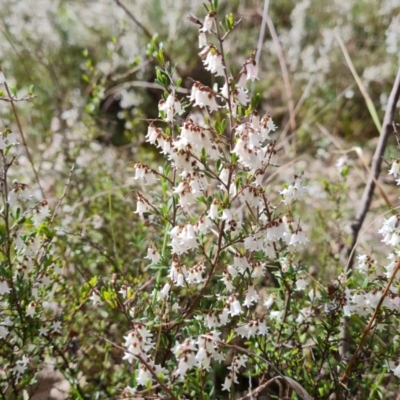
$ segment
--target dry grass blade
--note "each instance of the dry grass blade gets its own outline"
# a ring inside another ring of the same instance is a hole
[[[339,33],[338,29],[335,29],[335,35],[337,39],[345,58],[351,72],[365,100],[367,107],[376,126],[378,131],[381,132],[382,128],[376,109],[368,93],[355,69],[349,54],[341,37]]]

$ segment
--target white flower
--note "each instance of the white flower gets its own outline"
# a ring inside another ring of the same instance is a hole
[[[200,53],[200,57],[205,57],[205,60],[203,62],[205,69],[213,73],[217,76],[223,76],[225,75],[224,68],[222,60],[222,55],[218,52],[214,46],[210,46],[201,51]]]
[[[305,235],[301,228],[299,227],[291,236],[289,243],[289,245],[296,247],[298,245],[304,245],[308,243],[308,240]]]
[[[165,113],[165,121],[168,122],[172,122],[174,117],[174,115],[178,114],[182,111],[180,102],[173,94],[169,94],[167,100],[161,99],[159,102],[158,106],[160,113],[161,111]],[[161,117],[161,112],[160,115]]]
[[[361,254],[357,256],[358,264],[357,268],[359,272],[364,273],[368,273],[369,270],[373,263],[373,262],[372,258],[368,255],[363,255]]]
[[[228,272],[224,271],[223,273],[223,277],[221,279],[225,286],[228,291],[233,291],[235,288],[232,283],[232,278],[230,274]]]
[[[0,277],[0,295],[2,295],[10,293],[11,289],[9,287],[7,282],[4,278]]]
[[[214,220],[218,218],[218,202],[215,200],[214,200],[210,207],[207,217],[213,220]]]
[[[199,82],[194,82],[191,92],[190,101],[194,101],[196,105],[202,108],[207,106],[210,110],[210,112],[217,111],[219,107],[216,102],[216,98],[215,94],[212,89],[204,85]]]
[[[0,338],[2,339],[6,339],[8,335],[9,332],[8,329],[1,325],[0,326]]]
[[[145,137],[147,142],[151,143],[152,144],[156,144],[157,139],[161,136],[162,136],[162,132],[152,124],[150,124],[148,128],[147,134]]]
[[[240,303],[235,296],[231,296],[229,301],[230,309],[230,315],[233,316],[239,315],[243,313]]]
[[[171,283],[167,281],[162,289],[162,290],[157,293],[157,300],[163,300],[167,298],[169,294],[169,292],[171,288]]]
[[[300,176],[295,176],[295,181],[290,185],[286,188],[284,189],[280,192],[284,197],[284,201],[286,205],[290,205],[292,201],[299,199],[304,196],[306,192],[306,188],[302,186],[302,181]]]
[[[178,375],[182,380],[186,375],[188,370],[193,367],[197,365],[198,361],[196,359],[195,352],[197,349],[195,341],[189,338],[184,340],[180,345],[178,342],[174,348],[175,357],[179,359],[178,368],[175,372],[175,375]]]
[[[240,336],[243,338],[250,338],[256,335],[259,330],[259,328],[260,324],[258,320],[253,320],[248,323],[235,328],[235,332]],[[266,333],[266,327],[264,322],[263,321],[263,326],[261,330],[263,335]]]
[[[230,310],[229,305],[226,305],[219,314],[219,319],[221,327],[222,326],[227,324],[229,320],[229,316]]]
[[[50,216],[50,212],[48,204],[46,200],[44,200],[36,206],[34,207],[33,212],[33,216],[32,218],[35,225],[36,226],[40,225],[44,220],[46,218]]]
[[[96,290],[92,290],[91,297],[90,295],[89,300],[91,300],[94,306],[98,305],[97,304],[101,305],[104,303],[101,300],[101,298]]]
[[[232,213],[230,209],[223,209],[222,214],[222,216],[220,218],[221,220],[230,221],[233,219]]]
[[[296,290],[303,290],[308,286],[308,282],[305,279],[301,278],[296,281]]]
[[[139,372],[137,378],[137,384],[145,386],[147,382],[152,381],[152,376],[151,372],[147,369],[147,367],[141,364],[139,368]]]
[[[270,140],[269,133],[272,131],[276,131],[277,127],[274,123],[270,115],[268,114],[267,114],[261,119],[260,124],[260,130],[263,140]]]
[[[342,172],[343,170],[346,166],[348,162],[348,158],[347,155],[343,155],[337,160],[335,164],[336,168],[338,168],[339,172]]]
[[[124,284],[125,285],[122,285],[120,290],[118,292],[123,298],[124,299],[128,298],[129,293],[131,289],[130,287]]]
[[[270,316],[271,319],[276,319],[277,321],[281,321],[283,315],[283,311],[271,311],[269,316]]]
[[[32,317],[34,316],[36,308],[36,304],[35,302],[31,302],[28,306],[26,311],[26,315]]]
[[[391,168],[388,173],[389,175],[393,175],[396,178],[399,173],[400,169],[400,166],[399,161],[394,161],[392,164]]]
[[[51,328],[52,332],[55,333],[61,333],[61,327],[62,329],[61,322],[62,321],[53,321]]]
[[[258,68],[255,60],[249,60],[246,65],[247,74],[246,77],[247,80],[251,80],[253,81],[257,79],[258,81]]]
[[[143,196],[138,193],[137,209],[136,209],[135,213],[141,215],[149,210],[149,206],[147,204],[144,200]]]
[[[40,336],[44,336],[47,335],[47,334],[49,330],[45,325],[42,325],[39,329],[39,334]]]
[[[400,378],[400,364],[399,364],[394,368],[390,368],[393,373],[396,377]]]
[[[231,388],[233,382],[232,373],[230,373],[226,376],[225,381],[222,387],[223,392],[225,390],[226,390],[230,392],[230,388]]]
[[[393,231],[397,226],[399,222],[399,217],[397,214],[392,216],[388,219],[384,219],[384,221],[382,227],[378,232],[385,236],[392,233]]]
[[[215,23],[215,18],[216,12],[214,11],[210,11],[205,18],[203,25],[204,26],[200,29],[205,33],[211,33]]]
[[[253,303],[256,303],[260,296],[259,295],[252,284],[248,288],[245,300],[243,304],[245,306],[249,308],[249,307],[253,305]]]
[[[150,243],[148,248],[146,258],[150,260],[151,260],[151,264],[156,264],[160,261],[161,257],[158,251],[154,246],[152,243]]]
[[[201,29],[199,29],[199,48],[201,48],[207,46],[207,40],[206,33]]]

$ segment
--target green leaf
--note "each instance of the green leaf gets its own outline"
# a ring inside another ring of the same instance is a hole
[[[221,133],[222,131],[221,135],[222,134],[225,132],[227,121],[228,120],[224,119],[221,121]]]
[[[17,96],[17,90],[16,86],[12,85],[11,87],[10,85],[10,90],[13,95],[16,96]]]
[[[234,24],[234,18],[232,13],[229,13],[226,17],[226,21],[227,29],[230,30],[233,28]]]

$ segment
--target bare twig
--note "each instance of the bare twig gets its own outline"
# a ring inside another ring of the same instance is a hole
[[[360,231],[371,204],[373,195],[377,180],[381,171],[381,163],[384,153],[389,135],[391,130],[395,108],[400,96],[400,66],[397,74],[388,102],[383,122],[382,130],[379,139],[372,161],[369,177],[363,194],[359,211],[355,219],[351,225],[352,233],[352,241],[348,251],[348,261],[344,271],[347,278],[352,272],[355,252],[355,248],[357,244]],[[343,358],[349,352],[349,321],[344,318],[341,334],[342,342],[340,348],[340,353]]]
[[[147,82],[143,81],[129,81],[112,87],[105,92],[105,96],[108,96],[116,93],[122,89],[126,89],[132,87],[139,87],[146,88],[155,89],[163,91],[164,89],[163,87],[156,83]],[[190,90],[183,88],[179,87],[181,88],[175,88],[176,92],[184,94],[189,94]]]
[[[270,33],[273,40],[279,61],[285,88],[288,104],[290,130],[293,132],[296,128],[295,109],[292,90],[289,78],[289,74],[283,52],[279,40],[277,33],[274,26],[273,22],[269,16],[267,16],[267,22]],[[284,137],[281,138],[284,139]]]
[[[387,295],[394,280],[397,274],[400,269],[400,260],[398,260],[394,270],[391,277],[386,286],[379,301],[373,314],[367,326],[364,331],[363,335],[360,342],[351,358],[343,375],[340,381],[343,385],[346,381],[351,371],[353,365],[356,359],[358,354],[362,348],[366,339],[379,312],[384,300]]]
[[[135,354],[134,356],[138,361],[144,365],[158,383],[163,390],[170,396],[170,399],[177,400],[177,399],[169,388],[161,381],[156,373],[153,369],[140,354]],[[125,352],[130,353],[127,349],[99,335],[95,334],[96,337],[101,340],[104,341],[114,347]]]
[[[10,91],[7,81],[5,80],[3,84],[5,88],[10,101],[17,124],[27,156],[30,163],[40,190],[43,198],[45,198],[44,192],[40,182],[39,176],[37,171],[34,165],[33,159],[29,150],[27,144],[18,115],[15,104],[15,100]],[[3,73],[1,66],[0,67],[0,73]]]
[[[72,165],[70,169],[68,179],[66,184],[65,184],[63,192],[54,209],[54,211],[50,219],[49,223],[49,227],[51,227],[53,224],[59,208],[62,202],[66,196],[71,183],[73,171],[74,169],[74,165]]]
[[[35,96],[37,95],[31,95],[21,98],[11,98],[0,97],[0,101],[10,102],[14,102],[29,101],[37,97]]]
[[[254,357],[259,359],[263,362],[271,367],[277,375],[276,378],[284,380],[300,397],[301,399],[308,400],[312,400],[312,398],[306,390],[296,381],[280,372],[275,366],[275,365],[263,357],[249,351],[241,347],[236,345],[232,345],[216,339],[214,337],[206,335],[202,335],[202,336],[215,342],[219,344],[220,346],[232,349],[249,356]]]
[[[124,4],[121,0],[114,0],[117,5],[123,9],[128,16],[142,31],[149,39],[153,39],[153,34],[138,20],[135,16]],[[171,63],[171,59],[165,50],[164,48],[163,51],[165,59]],[[176,65],[175,69],[179,76],[182,76],[182,74]]]
[[[378,178],[381,171],[381,163],[389,135],[392,131],[392,125],[395,109],[400,96],[400,66],[388,101],[388,102],[383,122],[382,131],[373,157],[372,164],[367,184],[362,197],[360,210],[354,221],[351,225],[352,233],[352,242],[349,248],[349,254],[351,253],[357,241],[359,233],[363,224],[364,220],[372,202],[372,198],[375,187],[375,183]],[[353,255],[350,257],[346,267],[346,272],[351,271],[353,264],[354,252]]]
[[[122,8],[129,17],[143,32],[149,39],[151,39],[153,35],[151,33],[135,16],[120,0],[114,0],[117,5]]]
[[[281,377],[277,376],[272,378],[254,390],[242,397],[236,400],[243,400],[247,399],[252,398],[252,396],[258,395],[261,391],[280,378]]]
[[[124,73],[117,75],[112,76],[111,80],[116,81],[121,80],[126,78],[130,75],[131,75],[140,70],[150,63],[151,61],[149,58],[138,65],[132,68]]]
[[[269,4],[269,0],[264,0],[264,8],[262,14],[262,20],[258,42],[256,55],[255,58],[256,65],[259,65],[259,62],[261,55],[265,33],[265,28],[267,21],[268,12]]]
[[[337,40],[340,46],[349,68],[363,96],[368,109],[375,124],[379,132],[382,130],[382,126],[381,126],[377,112],[371,99],[357,72],[354,66],[350,56],[342,39],[338,28],[335,28],[334,32]]]

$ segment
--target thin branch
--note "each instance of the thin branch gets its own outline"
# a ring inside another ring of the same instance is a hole
[[[351,225],[352,233],[352,241],[348,251],[348,261],[344,272],[347,277],[352,273],[355,251],[356,246],[358,242],[358,237],[366,216],[369,210],[371,204],[374,191],[377,180],[381,171],[381,163],[391,129],[396,105],[400,96],[400,66],[397,74],[388,102],[383,122],[382,131],[374,154],[367,184],[364,190],[359,211],[355,219]],[[349,320],[344,319],[341,334],[342,343],[340,347],[340,353],[343,358],[349,351]]]
[[[14,98],[14,97],[10,99],[11,98],[0,97],[0,101],[10,102],[10,103],[14,102],[29,101],[37,97],[35,96],[37,95],[29,95],[29,96],[21,98]]]
[[[241,397],[238,399],[236,400],[243,400],[251,398],[255,395],[257,395],[264,389],[274,382],[278,379],[280,379],[280,377],[279,376],[275,376],[254,390],[245,395],[246,396]]]
[[[27,154],[28,159],[30,163],[36,179],[43,198],[45,198],[44,192],[40,182],[39,176],[37,171],[34,165],[33,159],[29,150],[27,144],[18,115],[15,104],[15,100],[12,95],[7,82],[5,79],[3,83],[10,101],[17,124],[22,140],[24,146]],[[0,74],[3,73],[2,67],[0,65]]]
[[[133,74],[143,68],[151,62],[152,61],[148,59],[144,61],[137,66],[129,70],[124,73],[112,76],[111,79],[114,81],[121,80],[127,78],[128,76]]]
[[[263,357],[255,353],[253,353],[241,347],[236,345],[232,345],[219,340],[217,340],[213,337],[208,335],[200,335],[203,337],[211,340],[221,346],[235,350],[239,352],[247,355],[251,357],[254,357],[259,359],[272,368],[277,375],[276,379],[277,378],[284,380],[302,399],[307,400],[312,400],[312,398],[304,388],[296,381],[280,372],[275,366],[275,365]]]
[[[380,124],[379,118],[377,114],[376,109],[369,95],[358,74],[355,68],[350,56],[342,39],[338,28],[335,28],[334,32],[337,40],[340,46],[349,68],[363,96],[366,103],[367,107],[376,126],[378,131],[382,131],[382,127]]]
[[[352,271],[354,254],[353,249],[357,241],[359,233],[361,229],[367,213],[370,207],[375,187],[375,183],[378,178],[381,171],[381,163],[389,136],[392,131],[392,124],[397,103],[400,96],[400,66],[388,101],[383,123],[382,131],[373,157],[372,164],[367,184],[362,197],[360,211],[351,225],[352,233],[352,243],[348,250],[348,254],[352,253],[347,264],[345,272]]]
[[[163,390],[169,395],[171,399],[177,400],[172,391],[161,381],[156,373],[153,369],[144,359],[142,355],[138,354],[134,354],[134,356],[138,361],[144,365]],[[131,354],[127,349],[99,335],[95,334],[96,337],[101,340],[105,342],[118,349],[128,353]]]
[[[259,62],[261,55],[265,33],[265,28],[267,21],[268,12],[269,4],[269,0],[265,0],[264,3],[264,7],[262,15],[262,21],[259,38],[258,41],[257,50],[255,58],[256,65],[259,66]]]
[[[62,202],[66,196],[68,192],[68,190],[71,184],[73,171],[74,171],[74,165],[72,165],[70,169],[68,179],[66,184],[65,184],[63,192],[54,209],[54,211],[50,219],[49,223],[49,227],[52,227],[53,224],[59,208]]]
[[[283,79],[287,98],[288,104],[289,118],[290,128],[292,132],[296,130],[295,108],[293,98],[293,94],[289,78],[289,74],[283,52],[279,40],[277,33],[274,26],[273,22],[269,16],[267,16],[267,22],[269,30],[275,46],[281,69]],[[284,139],[284,137],[281,138]]]
[[[397,274],[400,269],[400,260],[398,260],[394,270],[391,277],[386,286],[379,301],[373,314],[364,332],[360,342],[356,350],[352,356],[346,369],[340,381],[343,385],[347,380],[358,354],[362,348],[375,320],[378,315],[383,302],[386,297]]]
[[[163,87],[156,83],[147,82],[143,81],[129,81],[112,87],[105,92],[105,95],[108,96],[116,93],[122,89],[126,89],[132,87],[137,87],[154,89],[164,91]],[[190,89],[182,88],[181,87],[175,89],[177,93],[188,94],[190,93]]]
[[[138,20],[135,16],[124,4],[121,0],[114,0],[117,5],[123,9],[128,16],[142,31],[149,39],[153,39],[153,34]],[[166,49],[163,49],[163,53],[166,60],[170,62],[172,65],[171,59],[165,50]],[[175,69],[179,76],[182,76],[182,74],[178,68],[179,67],[175,66]]]

